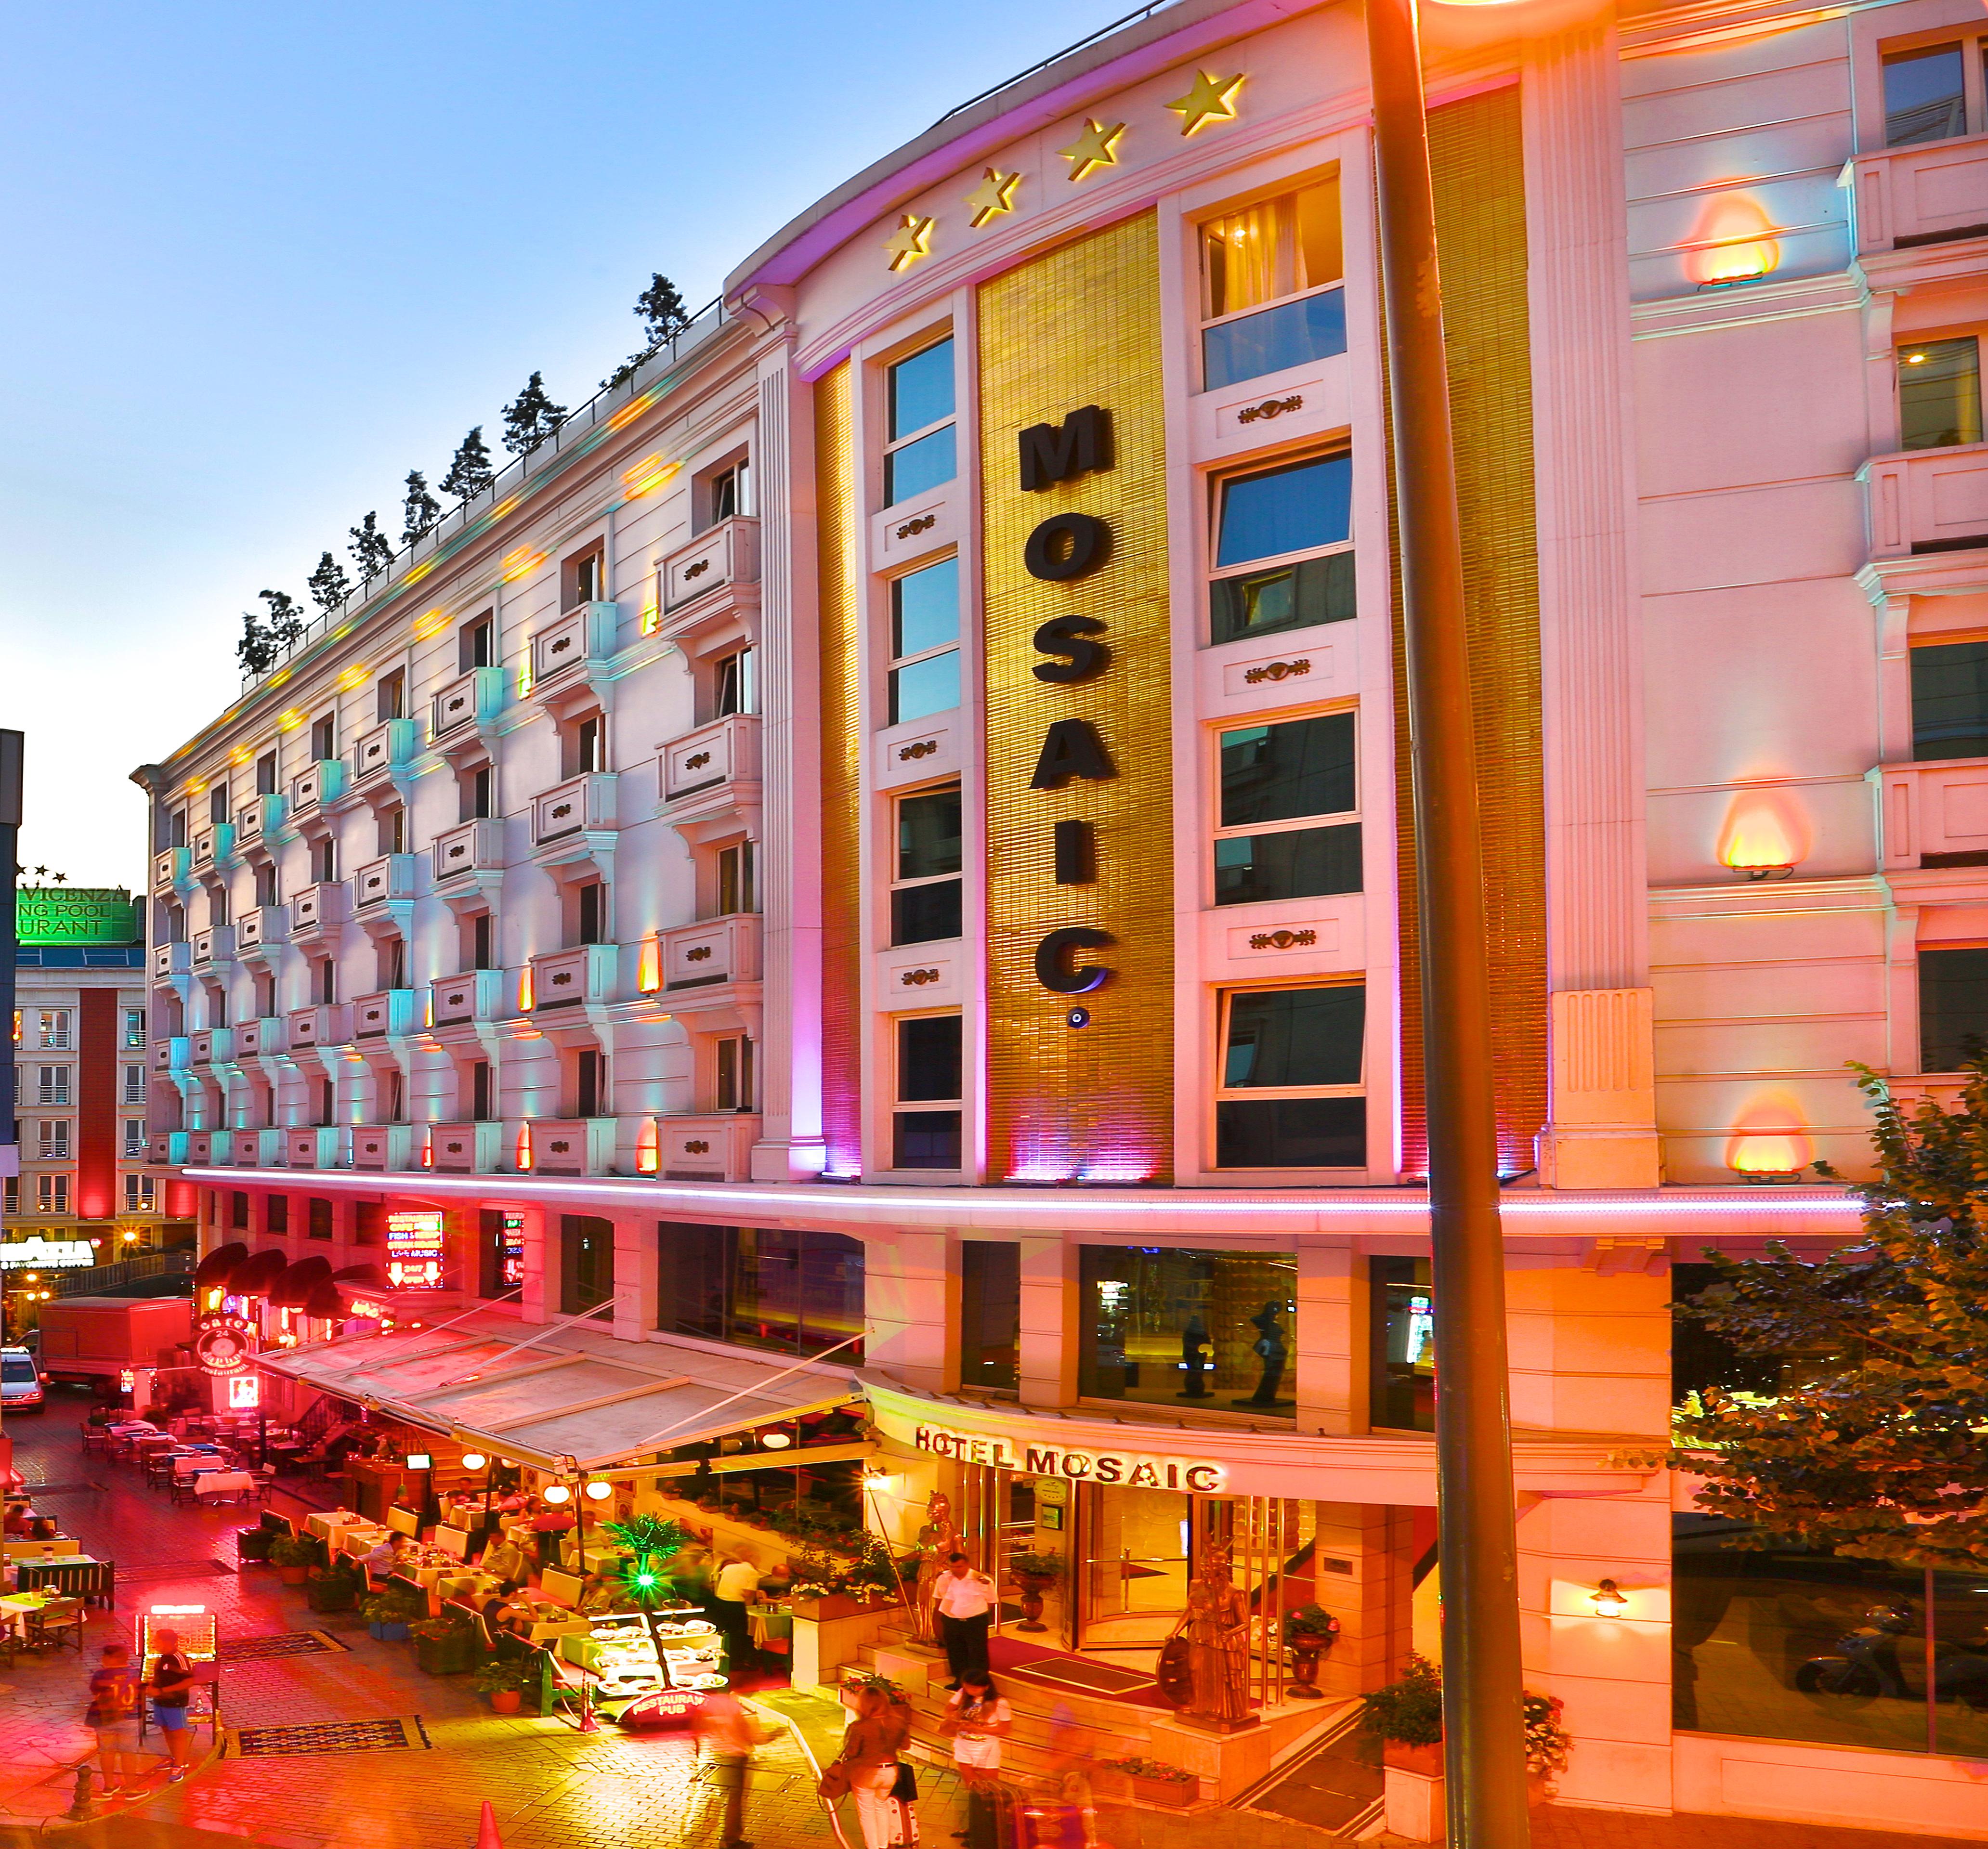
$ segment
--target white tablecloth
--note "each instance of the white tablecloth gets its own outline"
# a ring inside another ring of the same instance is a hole
[[[197,1475],[194,1484],[197,1497],[236,1496],[253,1489],[256,1479],[249,1472],[236,1470],[215,1471],[208,1469]]]

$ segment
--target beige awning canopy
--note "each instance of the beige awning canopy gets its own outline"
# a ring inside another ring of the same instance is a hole
[[[257,1358],[264,1369],[498,1457],[549,1471],[599,1471],[673,1448],[840,1406],[864,1394],[850,1370],[830,1361],[796,1361],[736,1347],[682,1344],[665,1338],[629,1344],[579,1320],[532,1326],[496,1313],[475,1313],[431,1329],[360,1337],[304,1349],[267,1350]]]

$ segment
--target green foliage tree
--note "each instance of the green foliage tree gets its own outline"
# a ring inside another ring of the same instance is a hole
[[[647,340],[644,348],[628,357],[601,382],[601,390],[610,390],[631,378],[644,360],[659,346],[688,328],[691,320],[680,292],[670,279],[655,272],[647,288],[637,297],[632,311],[643,323]]]
[[[307,581],[307,586],[318,608],[327,614],[340,607],[350,594],[350,586],[343,568],[328,549],[322,554],[320,563]]]
[[[237,657],[245,675],[259,676],[272,667],[279,651],[267,630],[260,613],[246,610],[242,613],[242,630],[236,644]]]
[[[515,401],[503,408],[504,447],[512,455],[523,455],[551,438],[566,417],[566,408],[554,402],[544,387],[541,374],[535,370]]]
[[[441,492],[466,502],[491,486],[495,478],[490,455],[482,435],[482,426],[472,427],[457,449],[448,470],[440,483]]]
[[[378,529],[377,512],[367,512],[360,525],[348,530],[351,543],[348,549],[359,568],[362,581],[385,570],[391,562],[394,549],[385,534]]]
[[[424,536],[434,526],[442,512],[441,505],[431,492],[422,471],[413,468],[408,472],[404,485],[403,546],[410,546]]]
[[[306,623],[301,608],[287,593],[264,588],[256,594],[268,606],[266,627],[269,638],[279,651],[292,646],[302,637]]]
[[[1975,1052],[1956,1110],[1924,1099],[1909,1110],[1893,1100],[1884,1078],[1859,1066],[1858,1083],[1874,1108],[1877,1178],[1854,1189],[1862,1201],[1861,1236],[1823,1259],[1803,1259],[1777,1242],[1760,1259],[1738,1259],[1708,1252],[1718,1279],[1692,1301],[1689,1311],[1746,1354],[1779,1362],[1780,1386],[1770,1395],[1709,1390],[1677,1417],[1673,1461],[1706,1477],[1698,1501],[1709,1512],[1749,1524],[1753,1545],[1797,1543],[1902,1564],[1978,1568],[1988,1564],[1988,1052]],[[1816,1163],[1825,1179],[1842,1179],[1827,1163]]]

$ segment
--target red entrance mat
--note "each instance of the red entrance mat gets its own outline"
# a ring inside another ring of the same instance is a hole
[[[989,1640],[989,1665],[1001,1675],[1066,1693],[1080,1693],[1138,1705],[1171,1710],[1150,1672],[1100,1661],[1093,1658],[1045,1649],[1002,1637]]]

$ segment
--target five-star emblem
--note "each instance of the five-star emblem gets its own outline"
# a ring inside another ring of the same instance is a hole
[[[901,215],[898,228],[884,247],[889,255],[888,269],[894,272],[901,271],[929,254],[929,240],[935,221],[931,217],[906,213]]]
[[[1019,172],[1003,174],[993,167],[985,168],[982,183],[964,201],[971,211],[970,227],[979,230],[997,216],[1010,212],[1013,208],[1013,194],[1021,177]]]
[[[1182,136],[1190,135],[1206,121],[1233,120],[1238,113],[1230,99],[1245,79],[1242,74],[1221,79],[1198,69],[1192,87],[1185,96],[1164,105],[1168,110],[1180,113],[1183,118]]]
[[[1072,164],[1069,177],[1072,181],[1080,181],[1097,167],[1118,164],[1114,148],[1127,126],[1122,122],[1108,127],[1100,125],[1096,120],[1087,117],[1084,130],[1073,144],[1057,152]]]

